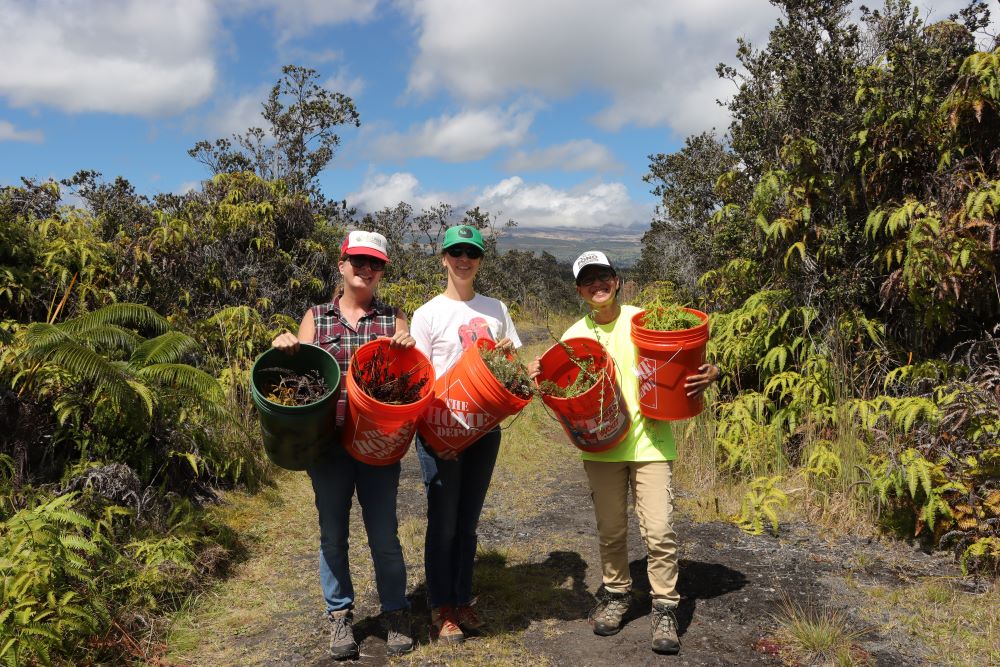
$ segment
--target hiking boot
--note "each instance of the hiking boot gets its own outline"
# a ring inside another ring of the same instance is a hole
[[[399,609],[383,614],[382,623],[386,632],[387,656],[398,656],[413,651],[414,643],[411,630],[411,621],[409,612],[405,609]]]
[[[632,597],[630,592],[620,593],[613,593],[602,588],[598,593],[598,603],[592,611],[589,618],[595,634],[603,636],[610,636],[616,634],[621,629],[624,617],[629,610],[631,605]]]
[[[651,633],[652,649],[655,653],[672,655],[678,653],[680,649],[680,644],[678,636],[678,627],[674,607],[658,602],[654,602],[651,617]]]
[[[334,660],[356,659],[359,655],[359,648],[354,639],[352,626],[353,620],[353,613],[349,608],[335,611],[329,612],[329,618],[331,626],[330,653]]]
[[[461,630],[467,635],[479,636],[484,630],[486,624],[478,615],[471,605],[462,605],[455,608],[455,619]]]
[[[448,643],[460,643],[464,641],[465,635],[457,623],[454,611],[451,607],[445,606],[431,609],[431,617],[430,636],[432,640],[439,640]]]

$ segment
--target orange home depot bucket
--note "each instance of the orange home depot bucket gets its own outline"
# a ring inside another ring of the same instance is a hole
[[[346,383],[348,401],[343,430],[342,443],[348,453],[357,460],[372,465],[388,465],[399,461],[405,454],[415,431],[417,419],[426,409],[433,397],[434,371],[429,359],[416,348],[400,349],[389,349],[389,339],[380,338],[360,346],[353,355],[347,374]],[[357,366],[366,362],[380,349],[389,359],[388,367],[391,374],[397,376],[404,372],[413,372],[411,383],[427,378],[419,399],[413,403],[399,405],[383,403],[369,396],[358,384],[354,376],[354,371]]]
[[[543,402],[555,413],[571,442],[581,450],[593,453],[605,451],[614,447],[626,436],[631,425],[631,419],[617,382],[614,364],[604,347],[598,341],[587,338],[569,338],[550,347],[541,357],[541,370],[536,383],[548,380],[564,388],[573,383],[581,372],[580,367],[571,358],[566,347],[579,362],[592,358],[600,379],[592,387],[582,394],[568,398],[542,395]]]
[[[643,328],[645,311],[638,312],[631,320],[631,338],[637,348],[636,373],[638,377],[640,412],[646,417],[658,420],[675,420],[691,418],[700,413],[704,407],[703,394],[693,398],[687,397],[684,386],[687,376],[698,374],[698,368],[705,363],[705,349],[709,336],[708,316],[701,311],[685,308],[684,310],[695,315],[702,320],[702,324],[690,329],[674,331],[656,331]]]
[[[493,376],[482,359],[481,349],[489,350],[495,348],[495,342],[481,337],[474,345],[466,348],[458,360],[434,385],[434,398],[420,418],[417,427],[424,441],[438,453],[448,450],[459,452],[483,436],[505,418],[517,413],[530,402],[511,393]]]

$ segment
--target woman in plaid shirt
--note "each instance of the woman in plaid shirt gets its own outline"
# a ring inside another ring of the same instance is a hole
[[[349,517],[353,494],[357,493],[372,555],[389,655],[398,655],[412,650],[413,646],[406,589],[406,571],[397,531],[396,503],[401,464],[371,466],[351,458],[335,438],[325,456],[307,471],[312,481],[320,527],[320,578],[331,625],[330,655],[339,660],[359,657],[359,649],[352,632],[354,593],[348,563]],[[317,344],[332,354],[339,363],[342,377],[346,377],[351,358],[358,347],[379,337],[390,337],[392,347],[409,348],[415,345],[403,312],[382,302],[374,293],[388,262],[385,237],[374,232],[352,231],[343,242],[339,268],[343,281],[340,293],[330,303],[314,306],[304,314],[296,336],[285,331],[272,342],[273,346],[289,353],[297,351],[300,342]],[[346,406],[346,391],[341,391],[337,407],[336,424],[338,435],[343,425]]]

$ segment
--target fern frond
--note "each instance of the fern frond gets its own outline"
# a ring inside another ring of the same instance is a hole
[[[197,346],[197,342],[191,337],[183,333],[175,331],[169,331],[146,341],[134,350],[129,363],[136,369],[155,364],[169,364],[178,362],[184,355]]]
[[[77,340],[87,342],[96,348],[109,350],[114,349],[131,350],[143,339],[132,331],[114,324],[103,324],[80,332],[76,336]]]
[[[138,377],[163,387],[173,387],[198,396],[204,397],[211,401],[222,402],[225,398],[223,390],[216,378],[197,368],[185,364],[159,363],[144,367],[137,372]]]
[[[24,341],[29,351],[43,351],[61,342],[72,340],[72,336],[62,328],[53,324],[42,322],[34,322],[27,326],[24,335]]]
[[[147,329],[158,334],[167,331],[169,327],[167,320],[150,307],[141,304],[131,303],[114,303],[64,322],[61,326],[71,333],[77,334],[96,327],[109,324],[121,326],[133,326],[138,328]]]
[[[250,306],[241,305],[224,308],[207,319],[209,323],[220,326],[245,328],[251,324],[259,324],[263,321],[259,312]]]
[[[103,384],[122,382],[126,377],[116,365],[100,354],[83,344],[67,339],[59,342],[47,348],[29,348],[26,352],[26,358],[31,361],[48,361],[60,367],[80,379]]]

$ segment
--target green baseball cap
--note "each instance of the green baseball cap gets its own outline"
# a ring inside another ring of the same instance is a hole
[[[454,245],[465,244],[472,245],[485,252],[484,243],[480,231],[474,227],[467,225],[459,225],[448,228],[445,233],[442,245],[442,251]]]

